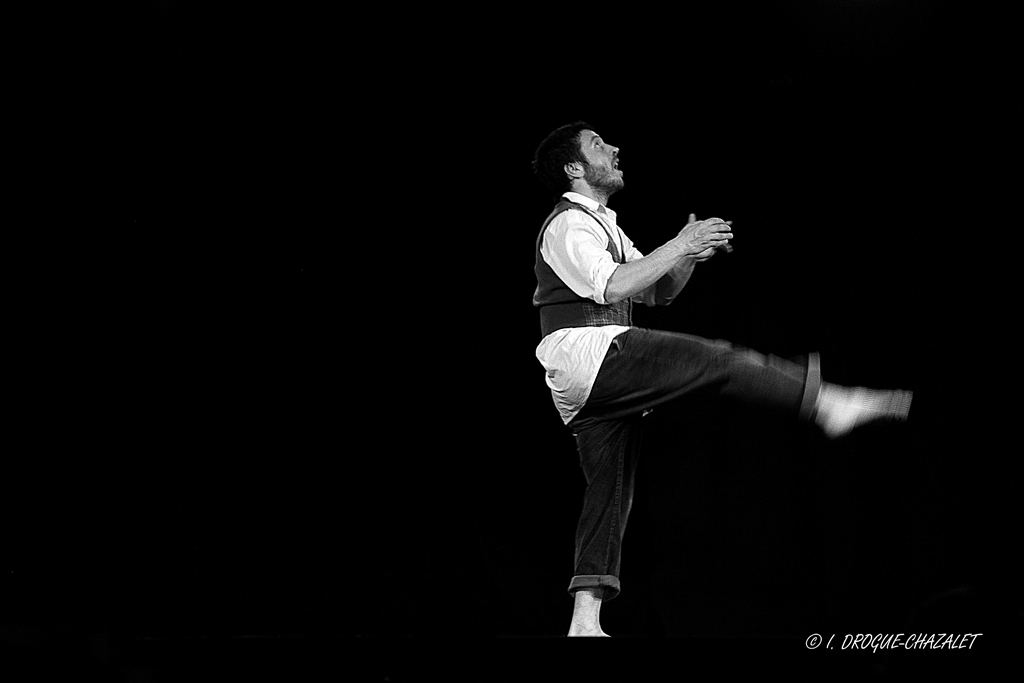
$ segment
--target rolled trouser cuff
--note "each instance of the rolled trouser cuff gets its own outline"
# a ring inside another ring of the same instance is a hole
[[[618,577],[610,575],[577,575],[572,578],[568,589],[569,595],[574,595],[577,590],[583,588],[588,588],[605,587],[603,601],[607,601],[617,597],[620,591],[620,582]]]
[[[799,413],[800,419],[809,420],[813,418],[815,413],[818,397],[821,387],[820,357],[818,353],[813,352],[808,355],[807,362],[807,369],[805,383]]]

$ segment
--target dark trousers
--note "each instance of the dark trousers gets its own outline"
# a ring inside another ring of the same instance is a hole
[[[613,339],[585,406],[568,425],[574,434],[587,487],[576,536],[576,565],[569,592],[585,587],[605,587],[605,601],[616,597],[620,590],[619,573],[622,541],[633,497],[635,472],[641,447],[641,419],[645,411],[697,390],[717,390],[720,395],[775,409],[805,419],[811,416],[820,385],[820,373],[816,354],[809,357],[807,365],[768,356],[721,341],[714,341],[677,333],[632,328]]]

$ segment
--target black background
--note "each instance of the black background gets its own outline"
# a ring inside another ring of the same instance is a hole
[[[360,639],[562,636],[569,626],[573,531],[583,488],[572,439],[560,424],[533,353],[540,334],[532,305],[534,238],[551,202],[529,171],[533,149],[553,127],[583,118],[620,151],[627,187],[611,201],[621,225],[643,252],[678,233],[689,213],[734,220],[735,252],[702,264],[684,294],[670,308],[635,312],[636,324],[723,339],[784,357],[818,350],[827,381],[915,390],[911,421],[868,428],[836,444],[808,429],[702,399],[652,413],[622,573],[623,594],[603,610],[604,629],[619,636],[767,639],[803,657],[809,633],[976,632],[995,646],[1019,634],[1020,598],[1016,509],[1014,267],[1018,162],[1017,50],[1002,17],[933,2],[864,2],[720,5],[709,11],[476,9],[310,14],[238,3],[143,2],[66,70],[80,85],[68,182],[75,220],[67,268],[52,261],[24,282],[47,301],[33,310],[28,346],[43,353],[16,413],[33,436],[12,451],[5,480],[8,527],[3,578],[5,644],[27,662],[84,661],[116,667],[138,639],[243,636]],[[933,652],[874,661],[910,674],[938,664]]]

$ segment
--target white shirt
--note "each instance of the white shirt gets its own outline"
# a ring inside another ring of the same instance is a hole
[[[615,236],[617,249],[630,262],[644,257],[616,224],[616,213],[593,200],[578,193],[568,192],[562,196],[597,212],[605,221],[606,229],[587,213],[574,209],[562,212],[551,221],[543,235],[540,252],[542,257],[560,279],[577,295],[594,300],[597,304],[607,304],[604,295],[609,278],[618,266],[608,251],[609,233]],[[536,355],[546,372],[546,381],[563,422],[568,424],[586,403],[601,365],[613,338],[630,328],[618,325],[564,328],[550,333],[537,346]],[[642,295],[636,295],[634,301],[642,301]]]

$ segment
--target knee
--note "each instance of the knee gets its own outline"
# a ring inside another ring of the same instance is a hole
[[[754,350],[738,345],[726,340],[711,340],[710,343],[715,350],[724,356],[727,363],[729,364],[765,366],[768,362],[767,356]]]
[[[720,352],[730,353],[738,348],[730,341],[719,339],[715,339],[713,340],[707,340],[708,344],[714,349]]]
[[[733,359],[732,362],[742,365],[749,366],[754,366],[760,368],[768,366],[768,359],[764,354],[748,349],[734,348],[732,352]]]
[[[746,349],[733,349],[725,358],[725,372],[728,379],[728,384],[738,387],[745,386],[763,376],[769,365],[768,358],[760,353]]]

